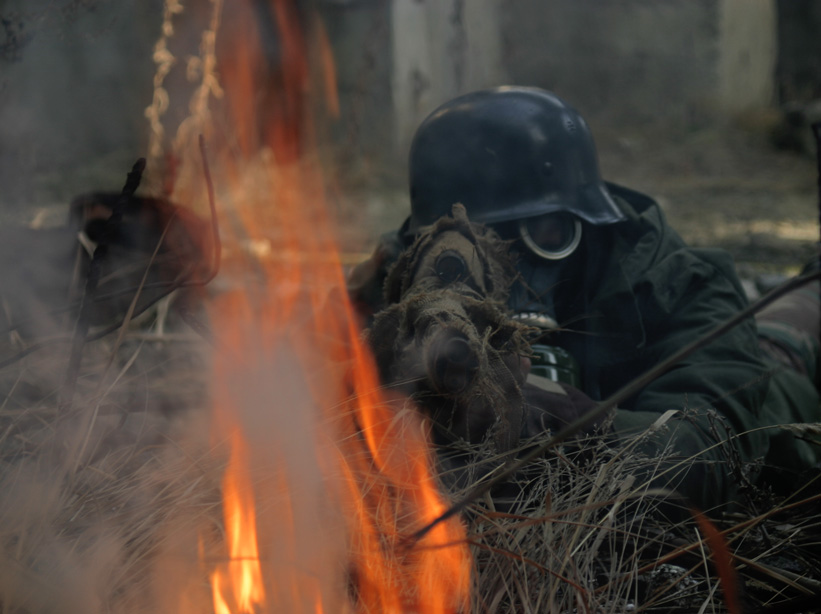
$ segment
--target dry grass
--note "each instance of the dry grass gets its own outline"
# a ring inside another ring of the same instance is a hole
[[[126,341],[104,382],[100,377],[108,357],[103,345],[89,352],[77,390],[76,411],[58,416],[57,395],[66,364],[65,356],[37,354],[0,373],[3,394],[0,410],[0,612],[11,614],[176,611],[166,590],[178,588],[168,563],[169,552],[197,551],[196,538],[204,529],[218,536],[220,520],[219,486],[222,464],[209,448],[205,415],[204,370],[199,347],[188,343]],[[526,472],[470,507],[466,520],[475,557],[473,612],[726,612],[724,593],[713,560],[714,542],[705,541],[705,528],[648,485],[648,478],[659,472],[665,458],[644,458],[630,444],[618,449],[590,442],[575,448],[566,446],[535,462]],[[738,585],[745,611],[814,612],[821,587],[821,512],[818,484],[814,484],[785,502],[758,491],[757,511],[715,518],[712,525],[721,533],[738,574]],[[458,494],[470,482],[493,474],[500,462],[479,452],[481,462],[461,463],[450,459],[441,477]]]
[[[0,611],[5,613],[84,612],[148,612],[159,601],[147,589],[156,573],[156,564],[174,541],[192,538],[192,528],[219,521],[219,465],[207,451],[206,423],[196,419],[198,401],[205,397],[196,389],[202,372],[193,368],[188,342],[172,348],[126,341],[112,373],[103,382],[99,378],[108,357],[105,346],[97,345],[87,355],[72,411],[58,415],[58,383],[65,372],[67,358],[59,352],[36,354],[2,372],[3,398],[0,408],[0,561]]]
[[[470,538],[475,552],[474,612],[720,612],[735,611],[810,612],[821,608],[816,601],[821,591],[821,484],[813,484],[789,501],[776,501],[765,490],[756,491],[758,514],[733,512],[712,520],[697,518],[667,491],[650,487],[665,465],[665,458],[647,458],[632,449],[640,437],[618,450],[590,440],[575,449],[566,448],[536,462],[512,483],[473,505],[469,516]],[[723,583],[729,583],[739,605],[729,609]],[[464,471],[481,473],[487,469],[487,460]]]

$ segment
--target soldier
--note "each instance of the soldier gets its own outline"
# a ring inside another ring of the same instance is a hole
[[[381,289],[387,270],[419,232],[450,212],[453,203],[463,203],[471,221],[487,224],[511,244],[519,274],[507,301],[515,317],[551,328],[549,343],[564,349],[580,366],[578,385],[551,391],[526,383],[523,437],[534,436],[547,428],[558,429],[670,355],[748,306],[730,255],[720,250],[688,247],[668,225],[659,206],[651,197],[600,179],[594,142],[586,122],[573,108],[551,93],[537,88],[501,87],[463,95],[440,106],[419,126],[411,146],[409,160],[411,214],[398,231],[384,235],[371,258],[354,270],[349,280],[350,295],[365,315],[385,307]],[[735,499],[739,482],[725,464],[728,453],[745,463],[761,462],[771,481],[795,484],[802,472],[818,463],[820,448],[771,425],[821,421],[818,393],[814,381],[819,341],[819,285],[786,297],[680,362],[614,411],[611,424],[617,438],[645,431],[670,409],[681,410],[644,442],[643,450],[652,455],[665,448],[676,452],[664,482],[705,508]],[[676,466],[675,458],[694,460]]]

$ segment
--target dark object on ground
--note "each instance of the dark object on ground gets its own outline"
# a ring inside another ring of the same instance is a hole
[[[815,123],[821,121],[821,100],[814,100],[810,102],[794,102],[786,103],[782,108],[782,120],[773,128],[772,135],[773,142],[778,148],[793,150],[814,158],[816,154],[815,141],[811,127]]]
[[[70,332],[76,317],[95,247],[100,241],[120,195],[116,193],[90,193],[79,196],[72,201],[66,226],[36,230],[23,227],[0,228],[0,257],[6,266],[1,273],[0,298],[5,332],[26,341]],[[132,195],[125,200],[120,222],[111,229],[106,257],[99,261],[99,278],[89,308],[89,323],[92,327],[108,325],[122,318],[139,289],[138,307],[149,304],[182,280],[203,276],[208,266],[207,225],[198,217],[166,200]],[[174,299],[181,304],[194,298],[191,289]]]

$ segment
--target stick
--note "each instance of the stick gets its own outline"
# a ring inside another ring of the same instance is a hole
[[[818,212],[819,236],[819,240],[817,244],[817,270],[821,270],[821,121],[812,124],[811,127],[814,135],[816,146],[817,180]],[[817,383],[819,380],[818,374],[821,372],[821,365],[817,365],[815,377]],[[821,326],[821,310],[819,310],[819,326]]]
[[[208,276],[203,280],[196,282],[200,285],[206,285],[218,274],[221,262],[221,242],[215,200],[214,188],[207,157],[207,150],[204,137],[201,133],[199,136],[199,144],[207,190],[211,220],[212,240],[212,258],[211,269]]]
[[[811,127],[814,135],[816,147],[817,175],[818,208],[819,234],[818,251],[819,263],[821,265],[821,121],[812,124]]]

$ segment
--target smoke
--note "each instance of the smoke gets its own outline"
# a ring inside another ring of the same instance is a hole
[[[230,395],[236,402],[232,409],[232,418],[240,424],[248,449],[248,461],[254,486],[263,571],[270,594],[268,604],[270,611],[305,612],[314,610],[319,595],[323,604],[342,604],[345,600],[344,572],[346,561],[346,529],[339,505],[338,470],[333,470],[334,436],[321,418],[322,413],[309,391],[323,381],[311,380],[296,355],[286,344],[265,355],[252,356],[240,372],[233,374]],[[326,365],[326,361],[319,357],[316,366]]]
[[[54,612],[58,611],[94,613],[100,611],[104,587],[109,584],[113,570],[122,557],[125,544],[103,526],[88,526],[80,528],[81,536],[62,527],[61,517],[68,507],[68,490],[53,470],[37,467],[35,462],[22,463],[4,476],[1,487],[4,494],[0,517],[4,547],[0,560],[3,572],[0,584],[4,611]]]
[[[3,395],[0,415],[0,611],[31,614],[162,611],[169,598],[161,592],[169,588],[156,581],[157,561],[163,557],[174,559],[174,565],[164,563],[163,569],[184,567],[195,572],[190,581],[203,578],[197,567],[196,531],[219,520],[219,496],[220,458],[210,455],[207,407],[202,406],[203,371],[195,367],[200,348],[186,348],[187,359],[178,352],[126,343],[113,375],[102,380],[109,347],[93,346],[88,350],[73,407],[57,409],[61,380],[66,368],[65,352],[34,355],[3,370],[1,380]],[[180,366],[165,361],[176,352]]]
[[[0,358],[7,359],[45,344],[25,358],[5,363],[0,382],[0,611],[31,614],[64,613],[210,612],[209,573],[226,560],[221,505],[221,484],[228,455],[228,432],[214,432],[208,393],[213,386],[209,351],[188,339],[141,342],[137,335],[115,350],[113,338],[86,346],[74,393],[65,401],[72,314],[54,307],[65,304],[69,290],[83,287],[71,271],[77,249],[76,228],[63,227],[45,232],[9,228],[0,239],[0,262],[11,264],[0,277],[0,301],[7,326],[0,336]],[[131,163],[147,144],[147,122],[142,114],[151,101],[152,52],[144,43],[157,41],[161,1],[145,2],[105,3],[97,17],[84,14],[58,37],[42,36],[21,51],[21,61],[0,79],[0,138],[8,148],[0,152],[0,179],[5,187],[0,204],[47,204],[95,189],[117,189]],[[315,441],[334,441],[317,420],[317,401],[305,391],[320,377],[285,347],[263,352],[237,364],[226,382],[226,398],[248,444],[252,483],[261,487],[256,495],[262,555],[268,569],[267,585],[277,585],[273,578],[298,569],[299,582],[332,577],[330,585],[321,589],[323,604],[345,601],[344,522],[326,475],[334,447],[318,453]],[[173,105],[163,117],[169,137],[186,116],[191,80],[181,59],[163,85]],[[212,3],[200,1],[194,21],[176,23],[172,52],[184,59],[198,43]],[[282,611],[301,610],[303,597],[281,596]],[[119,47],[117,41],[132,41],[131,48]]]

